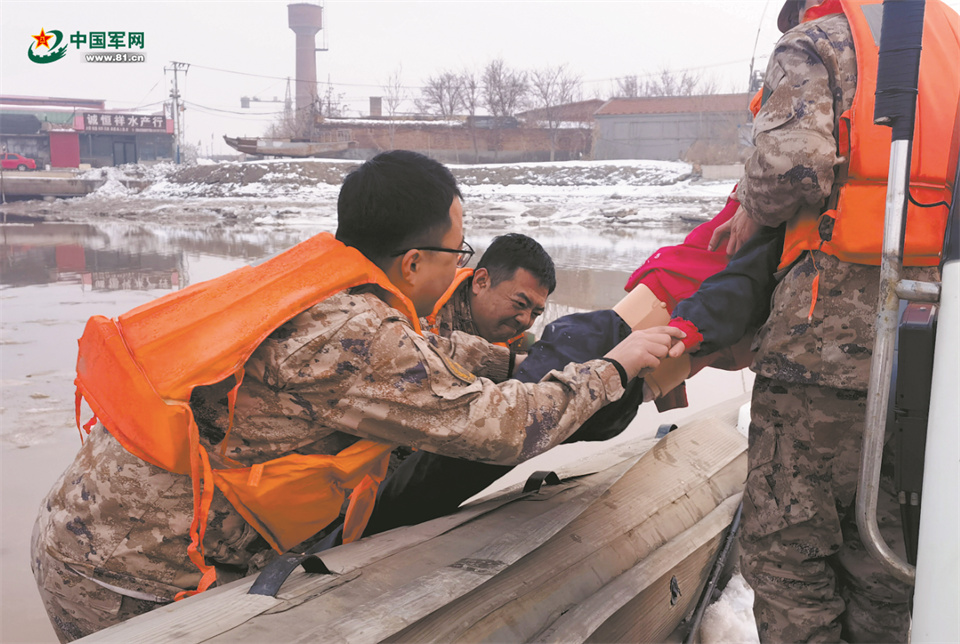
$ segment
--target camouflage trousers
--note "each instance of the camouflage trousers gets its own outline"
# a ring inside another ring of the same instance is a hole
[[[159,598],[155,601],[133,597],[115,592],[83,575],[48,553],[39,542],[36,528],[31,547],[31,566],[38,584],[38,589],[48,616],[60,642],[70,642],[140,614],[153,610],[167,602]]]
[[[855,499],[866,404],[866,392],[780,382],[757,376],[754,387],[751,414],[748,474],[740,536],[741,572],[755,592],[754,610],[761,642],[833,642],[842,641],[877,642],[905,642],[908,636],[910,587],[887,574],[865,549],[858,535],[855,516]],[[899,510],[893,486],[892,455],[885,449],[878,512],[880,530],[889,545],[903,557],[904,547]]]

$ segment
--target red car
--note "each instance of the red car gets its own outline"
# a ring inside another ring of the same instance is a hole
[[[3,169],[14,169],[22,171],[32,170],[36,170],[36,164],[35,160],[15,153],[2,153],[0,156],[0,163]]]

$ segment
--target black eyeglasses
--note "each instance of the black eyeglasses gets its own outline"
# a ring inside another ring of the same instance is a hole
[[[410,248],[392,253],[389,257],[397,257],[403,255],[411,250],[432,251],[458,254],[457,267],[461,268],[467,265],[475,252],[473,248],[464,240],[460,249],[452,249],[437,247],[421,247]]]

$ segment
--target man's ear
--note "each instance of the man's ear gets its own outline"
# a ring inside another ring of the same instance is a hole
[[[381,267],[388,278],[393,284],[405,292],[411,286],[419,275],[423,256],[418,250],[410,250],[402,256],[393,259],[388,265]]]
[[[424,258],[421,252],[416,249],[412,249],[403,255],[400,259],[399,269],[402,279],[406,282],[412,285],[417,283],[422,272],[422,262]]]
[[[479,295],[479,293],[490,285],[490,277],[486,268],[479,268],[474,271],[472,278],[472,283],[471,287],[474,295]]]

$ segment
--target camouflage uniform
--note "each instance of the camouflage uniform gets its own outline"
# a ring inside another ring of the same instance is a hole
[[[438,334],[444,337],[450,337],[453,331],[459,331],[480,337],[479,331],[474,323],[470,298],[473,277],[469,277],[461,283],[447,302],[438,312],[436,320]]]
[[[616,367],[602,360],[570,365],[534,385],[506,379],[509,350],[458,332],[445,339],[432,334],[416,335],[408,320],[365,287],[337,294],[288,321],[261,344],[245,365],[246,374],[237,399],[234,426],[227,441],[226,455],[246,466],[293,453],[336,453],[361,437],[499,464],[515,464],[562,442],[599,408],[624,394]],[[193,514],[190,477],[169,473],[131,455],[100,425],[88,437],[75,460],[47,496],[41,508],[32,543],[32,564],[45,605],[62,641],[82,636],[172,600],[178,591],[197,587],[200,572],[187,560],[188,530]],[[214,496],[204,542],[207,561],[217,567],[218,584],[256,572],[273,554],[263,539],[217,491]],[[226,382],[196,389],[191,403],[214,468],[222,466],[219,447],[227,428],[226,392],[232,387],[232,377]]]
[[[854,641],[904,641],[907,633],[909,589],[882,571],[860,544],[853,514],[879,286],[879,267],[845,263],[819,251],[805,253],[788,271],[774,293],[770,317],[756,338],[755,382],[750,433],[749,466],[741,541],[743,574],[756,592],[754,611],[762,641],[837,641],[842,637]],[[851,106],[856,86],[856,59],[850,27],[842,13],[801,24],[782,37],[769,64],[764,83],[765,102],[754,122],[755,151],[747,162],[737,195],[750,217],[762,225],[776,226],[805,210],[821,211],[833,187],[835,169],[843,160],[837,157],[838,117]],[[886,474],[882,486],[880,522],[889,544],[901,543],[898,512]],[[935,279],[936,269],[907,269],[906,278]],[[820,272],[819,294],[812,319],[808,320],[814,277]]]

